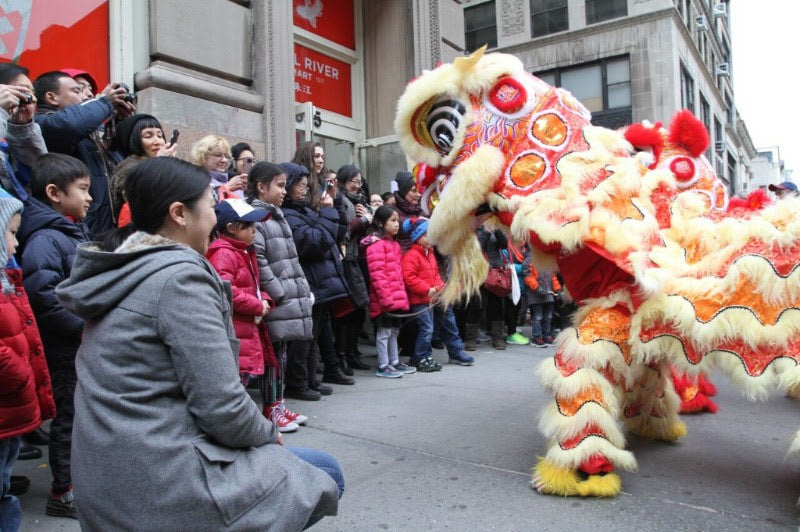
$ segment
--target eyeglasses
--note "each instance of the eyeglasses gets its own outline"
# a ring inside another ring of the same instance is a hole
[[[244,157],[242,158],[236,159],[237,162],[243,162],[247,164],[254,164],[256,161],[256,159],[252,157]]]
[[[352,179],[354,180],[350,180],[349,182],[354,184],[361,185],[363,184],[363,181],[360,179]]]

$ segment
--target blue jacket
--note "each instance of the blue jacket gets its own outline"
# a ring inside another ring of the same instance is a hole
[[[74,366],[74,359],[81,340],[83,321],[72,313],[64,309],[57,299],[55,293],[56,286],[69,277],[78,244],[89,239],[82,225],[73,222],[33,197],[28,197],[22,215],[22,222],[18,233],[19,247],[18,253],[23,269],[23,283],[35,315],[50,369]]]
[[[34,118],[41,128],[43,138],[50,152],[61,153],[76,157],[86,164],[91,174],[90,194],[92,201],[85,223],[91,235],[96,236],[105,231],[114,227],[109,189],[109,172],[106,163],[112,168],[122,159],[117,155],[104,149],[96,131],[113,113],[113,106],[107,98],[99,97],[79,105],[74,105],[62,110],[55,110],[42,105]]]
[[[337,210],[332,207],[322,207],[318,213],[302,202],[298,202],[287,199],[281,207],[292,232],[301,266],[315,298],[315,304],[328,303],[348,296],[348,290],[337,242],[342,228]]]

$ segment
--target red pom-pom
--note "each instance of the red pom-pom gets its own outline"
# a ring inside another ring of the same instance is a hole
[[[624,134],[627,141],[637,148],[642,149],[651,147],[655,160],[650,169],[654,169],[659,160],[664,147],[664,139],[659,131],[661,127],[660,122],[651,127],[647,127],[640,123],[633,124],[627,128]]]
[[[730,200],[728,208],[728,212],[734,213],[738,212],[741,213],[742,211],[755,212],[759,211],[772,202],[765,189],[757,189],[751,193],[745,198],[741,198],[735,197]]]
[[[710,143],[708,132],[702,122],[698,119],[688,110],[685,109],[678,112],[673,118],[669,128],[669,142],[673,144],[685,147],[693,157],[697,157],[707,149]]]

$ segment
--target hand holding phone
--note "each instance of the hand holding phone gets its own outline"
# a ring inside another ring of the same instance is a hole
[[[172,136],[170,137],[168,145],[171,146],[175,145],[178,139],[179,135],[179,130],[175,129],[174,129],[172,133]]]

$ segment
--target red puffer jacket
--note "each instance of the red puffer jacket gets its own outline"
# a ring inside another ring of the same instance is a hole
[[[23,288],[21,269],[7,269],[6,274],[14,289],[13,293],[5,294],[0,291],[0,439],[9,438],[30,432],[39,426],[44,419],[53,419],[55,412],[49,373],[42,344],[36,322],[26,294]]]
[[[427,304],[431,301],[429,294],[430,288],[442,289],[444,283],[439,274],[435,253],[432,248],[427,250],[419,244],[413,244],[403,257],[402,262],[402,268],[410,305]]]
[[[408,310],[409,304],[403,279],[401,246],[395,241],[387,238],[380,238],[375,235],[370,235],[362,240],[362,245],[366,247],[366,257],[370,279],[370,317],[374,318],[382,313]]]
[[[262,291],[259,298],[259,278],[257,260],[254,249],[243,242],[223,235],[210,244],[206,257],[223,280],[231,282],[234,330],[240,343],[239,358],[239,372],[260,375],[265,372],[265,364],[270,367],[277,367],[277,363],[266,326],[264,322],[256,323],[254,319],[262,314],[262,299],[268,301],[271,309],[274,303],[268,295]]]

